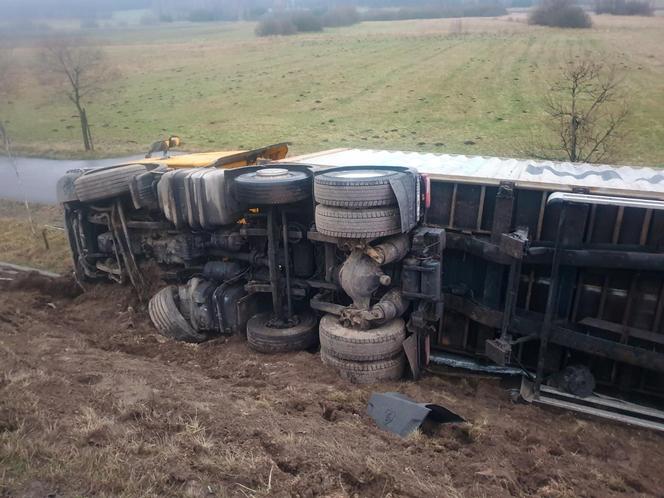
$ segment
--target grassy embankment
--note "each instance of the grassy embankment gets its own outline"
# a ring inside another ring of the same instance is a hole
[[[363,23],[349,28],[329,29],[320,34],[258,40],[253,34],[253,24],[176,24],[151,27],[93,30],[89,33],[102,39],[110,57],[110,64],[118,68],[122,78],[110,82],[88,107],[99,155],[110,155],[141,151],[156,138],[173,132],[182,136],[189,150],[246,147],[285,140],[292,141],[295,153],[350,146],[493,155],[519,155],[531,136],[543,136],[542,96],[569,56],[588,52],[616,64],[623,71],[632,113],[627,124],[629,139],[616,151],[615,163],[664,165],[664,18],[635,19],[598,16],[592,30],[561,30],[535,27],[506,19],[429,20]],[[51,89],[38,85],[35,77],[26,70],[20,94],[4,109],[17,150],[27,153],[66,156],[80,153],[80,134],[71,106],[63,96],[54,96]],[[14,50],[27,67],[35,49],[27,46]]]

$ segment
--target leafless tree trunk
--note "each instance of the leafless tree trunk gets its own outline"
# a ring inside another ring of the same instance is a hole
[[[550,149],[562,151],[568,160],[574,162],[598,162],[606,159],[612,152],[614,146],[624,137],[621,128],[628,114],[628,108],[614,69],[602,63],[587,59],[581,59],[567,65],[558,81],[554,83],[545,100],[545,111],[558,138],[557,143]]]
[[[59,38],[54,40],[49,40],[42,51],[41,58],[42,65],[48,75],[58,77],[68,98],[76,108],[80,121],[83,144],[86,151],[94,150],[94,144],[90,125],[84,104],[90,100],[101,84],[107,80],[111,73],[104,54],[100,49],[88,44],[84,40]]]

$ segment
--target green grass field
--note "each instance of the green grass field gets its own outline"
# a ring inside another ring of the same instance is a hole
[[[249,147],[289,140],[295,153],[338,147],[386,148],[451,153],[520,156],[532,137],[544,136],[542,100],[548,85],[570,57],[586,53],[609,60],[621,69],[632,112],[626,127],[629,135],[611,160],[617,163],[664,165],[664,19],[599,16],[592,30],[561,30],[528,26],[519,18],[408,21],[363,23],[349,28],[328,29],[320,34],[264,39],[254,37],[252,23],[180,24],[90,31],[101,39],[122,77],[107,84],[88,109],[99,156],[143,151],[153,140],[173,132],[183,137],[186,150]],[[35,50],[27,46],[14,50],[25,66],[20,94],[0,110],[7,118],[16,149],[22,153],[64,156],[81,155],[80,134],[72,106],[51,88],[38,84],[36,76],[27,69]]]

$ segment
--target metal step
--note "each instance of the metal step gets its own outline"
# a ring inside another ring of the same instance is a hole
[[[584,398],[573,395],[548,386],[541,385],[539,397],[535,394],[533,387],[534,383],[523,377],[520,392],[522,398],[529,402],[542,405],[552,406],[631,425],[664,432],[664,412],[656,409],[597,394]]]

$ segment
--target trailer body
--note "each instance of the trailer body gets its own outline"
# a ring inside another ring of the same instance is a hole
[[[579,361],[590,366],[599,383],[616,390],[662,396],[664,387],[664,211],[658,203],[664,200],[664,172],[651,168],[586,164],[377,150],[336,149],[288,159],[292,162],[305,162],[321,169],[358,164],[398,165],[412,167],[430,180],[430,204],[422,223],[447,230],[443,262],[444,316],[432,341],[434,348],[491,360],[500,355],[493,349],[487,350],[487,342],[499,337],[505,328],[518,341],[512,351],[514,363],[535,369],[550,285],[555,242],[563,208],[568,212],[560,233],[559,296],[545,365],[550,372]],[[606,203],[547,203],[553,194],[563,192],[599,195]],[[618,206],[615,197],[633,202]]]

